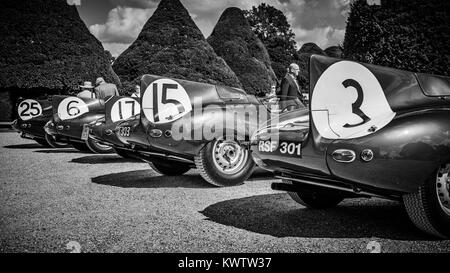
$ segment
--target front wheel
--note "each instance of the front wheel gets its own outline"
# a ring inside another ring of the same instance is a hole
[[[115,153],[115,151],[113,147],[112,146],[103,144],[96,140],[90,137],[89,136],[85,143],[91,152],[99,154],[106,154]]]
[[[213,185],[222,187],[227,186],[233,186],[241,184],[252,174],[255,164],[248,150],[239,145],[238,141],[232,140],[227,140],[220,139],[210,142],[203,148],[195,158],[195,164],[201,175],[206,181]]]
[[[441,165],[435,173],[414,193],[408,194],[403,196],[404,205],[409,216],[412,221],[418,228],[427,233],[444,239],[450,237],[450,161],[449,163]]]
[[[315,188],[317,189],[312,189],[307,191],[297,192],[288,192],[289,196],[295,201],[300,204],[308,208],[321,209],[327,208],[331,208],[337,206],[345,198],[341,194],[324,190],[319,188]],[[292,180],[283,179],[282,182],[288,184],[293,184]]]
[[[189,165],[181,163],[176,162],[164,163],[160,163],[152,162],[148,164],[152,167],[153,171],[154,170],[160,174],[168,176],[177,176],[182,175],[191,169]]]

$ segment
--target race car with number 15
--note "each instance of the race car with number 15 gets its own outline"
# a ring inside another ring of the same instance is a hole
[[[203,178],[210,183],[217,186],[234,186],[242,183],[252,174],[254,163],[248,151],[249,138],[256,129],[259,120],[266,120],[270,113],[265,105],[253,95],[246,94],[244,90],[230,87],[150,75],[144,75],[141,79],[141,109],[140,114],[123,121],[118,122],[115,131],[116,137],[124,144],[122,148],[145,161],[149,162],[153,169],[164,175],[180,175],[193,168],[197,168]]]

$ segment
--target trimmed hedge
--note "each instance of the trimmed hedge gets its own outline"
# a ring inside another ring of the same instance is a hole
[[[122,80],[132,82],[145,74],[152,74],[214,84],[220,84],[235,87],[242,87],[236,75],[222,58],[218,57],[211,46],[207,42],[183,5],[177,0],[162,0],[151,18],[147,21],[138,37],[114,62],[113,67]]]
[[[248,93],[262,96],[266,93],[270,92],[272,83],[275,85],[277,80],[274,71],[272,70],[270,58],[264,45],[256,36],[253,32],[248,22],[244,16],[243,11],[235,7],[225,9],[222,14],[211,35],[207,40],[218,55],[224,59],[240,80],[244,89]]]
[[[88,80],[93,81],[99,76],[103,76],[107,81],[120,84],[118,77],[111,68],[109,60],[101,44],[89,31],[79,16],[75,6],[69,6],[65,0],[29,0],[25,1],[0,1],[0,35],[2,39],[2,45],[0,49],[0,89],[16,90],[21,89],[44,88],[68,93],[79,88],[80,82]]]
[[[382,0],[380,6],[374,5],[368,5],[364,0],[357,0],[352,4],[347,24],[344,45],[344,53],[345,57],[353,60],[417,72],[445,75],[450,76],[450,49],[449,45],[450,37],[450,1],[434,0]]]

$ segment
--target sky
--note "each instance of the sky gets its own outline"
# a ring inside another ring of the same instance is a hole
[[[295,39],[298,47],[307,42],[314,42],[323,49],[342,43],[344,38],[346,21],[351,0],[181,0],[195,22],[206,38],[210,35],[222,12],[229,7],[238,7],[244,10],[249,10],[253,6],[265,3],[275,7],[285,14],[295,35]],[[144,24],[153,13],[157,7],[159,0],[67,0],[68,3],[76,5],[80,16],[94,36],[101,41],[105,49],[109,50],[113,56],[117,57],[122,52],[136,39]],[[376,3],[381,0],[367,0]]]

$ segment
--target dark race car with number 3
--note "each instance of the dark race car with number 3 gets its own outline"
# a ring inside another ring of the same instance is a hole
[[[309,208],[325,208],[335,206],[345,198],[362,197],[378,197],[402,201],[413,223],[424,232],[443,238],[449,238],[450,232],[450,78],[409,72],[390,68],[313,55],[310,60],[310,109],[297,110],[281,114],[278,121],[261,127],[252,137],[251,149],[255,162],[263,168],[274,172],[277,177],[282,179],[282,183],[272,183],[272,189],[288,191],[290,196],[299,203]]]
[[[48,100],[23,99],[18,102],[17,109],[18,118],[12,122],[12,128],[19,132],[23,138],[32,139],[43,146],[57,148],[63,148],[68,146],[68,144],[59,142],[52,136],[46,133],[43,126],[52,118],[52,102]]]
[[[119,148],[149,163],[154,170],[165,175],[179,175],[183,174],[192,168],[197,168],[204,179],[211,184],[218,186],[231,186],[243,183],[251,174],[255,165],[248,150],[249,137],[257,128],[257,119],[268,114],[268,109],[255,96],[247,94],[241,89],[150,75],[144,75],[141,80],[141,109],[140,114],[123,121],[118,122],[114,132],[116,136],[124,145]]]
[[[48,122],[45,126],[46,132],[54,137],[67,142],[80,151],[98,153],[113,153],[114,149],[109,145],[98,141],[89,135],[89,124],[105,117],[105,100],[89,98],[82,98],[71,96],[61,96],[59,95],[52,98],[53,108],[53,119]]]

